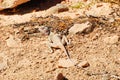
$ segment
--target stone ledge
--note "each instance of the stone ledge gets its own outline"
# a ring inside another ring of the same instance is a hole
[[[0,0],[0,10],[6,9],[9,8],[13,8],[19,5],[27,2],[31,0]]]

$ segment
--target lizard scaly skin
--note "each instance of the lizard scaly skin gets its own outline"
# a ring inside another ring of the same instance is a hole
[[[52,48],[60,48],[63,52],[64,50],[64,52],[67,56],[70,60],[70,56],[64,45],[65,45],[66,42],[68,45],[68,41],[66,37],[64,36],[59,35],[61,34],[56,34],[52,32],[50,32],[50,34],[48,38],[49,40],[48,46],[51,51],[52,54],[53,50]]]

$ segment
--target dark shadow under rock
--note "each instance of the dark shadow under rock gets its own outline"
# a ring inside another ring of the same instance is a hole
[[[32,0],[28,2],[20,5],[12,9],[6,9],[2,11],[0,11],[0,14],[8,15],[19,14],[21,15],[24,14],[32,12],[37,11],[45,10],[51,7],[56,5],[57,4],[62,2],[63,1],[65,0]]]

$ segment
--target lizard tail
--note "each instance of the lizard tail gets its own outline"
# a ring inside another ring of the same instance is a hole
[[[61,46],[64,48],[61,48],[65,51],[64,52],[67,56],[70,61],[75,65],[75,64],[71,59],[70,55],[67,49],[65,48],[67,47]]]
[[[63,49],[63,50],[65,54],[66,54],[69,59],[70,59],[70,55],[68,51],[64,46]]]

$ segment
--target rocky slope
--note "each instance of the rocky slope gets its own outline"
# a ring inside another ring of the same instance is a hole
[[[29,11],[30,8],[19,8],[15,8],[19,10],[9,15],[9,10],[5,11],[4,14],[0,14],[0,80],[119,80],[120,78],[120,41],[120,6],[116,4],[111,3],[99,2],[92,3],[88,1],[88,4],[80,3],[62,2],[60,3],[56,3],[56,5],[45,8],[44,4],[39,4],[40,10],[38,8],[33,8]],[[69,44],[65,46],[75,64],[74,66],[68,59],[66,55],[59,49],[54,49],[54,53],[50,53],[49,49],[47,45],[48,39],[48,35],[46,35],[43,26],[48,28],[50,31],[64,34],[70,42]],[[21,14],[18,13],[25,10],[27,11]],[[49,5],[53,3],[50,0]],[[49,3],[43,3],[46,5]]]

